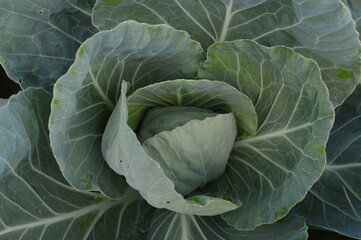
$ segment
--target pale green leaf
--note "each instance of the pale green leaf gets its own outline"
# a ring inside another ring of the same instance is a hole
[[[42,0],[2,0],[0,3],[0,62],[4,67],[12,80],[19,82],[24,89],[30,86],[38,86],[50,88],[58,78],[66,72],[74,60],[75,54],[81,43],[97,31],[91,22],[90,11],[87,12],[81,7],[86,5],[90,8],[91,1],[85,0],[58,0],[54,1]]]
[[[110,169],[102,156],[101,149],[101,139],[108,119],[120,95],[120,88],[122,80],[131,81],[131,87],[135,88],[168,79],[179,77],[191,78],[195,76],[198,67],[202,58],[200,45],[190,39],[185,32],[177,31],[166,25],[151,26],[130,21],[121,24],[115,29],[97,34],[84,43],[79,49],[75,62],[66,74],[60,78],[54,87],[54,96],[49,126],[51,134],[51,142],[54,153],[62,171],[67,180],[76,188],[86,190],[99,190],[111,197],[119,197],[123,191],[122,178]]]
[[[200,42],[205,49],[213,43],[242,39],[252,39],[266,46],[284,45],[293,48],[300,53],[317,61],[322,71],[322,76],[330,91],[330,98],[335,106],[339,105],[354,89],[360,77],[361,66],[359,48],[360,43],[354,22],[347,7],[338,0],[258,0],[254,1],[234,0],[216,0],[208,1],[170,0],[163,1],[155,0],[124,0],[120,1],[98,0],[93,10],[93,20],[96,26],[101,29],[109,29],[119,23],[130,19],[153,24],[158,23],[166,23],[178,29],[186,30],[195,40]]]
[[[333,108],[328,98],[328,91],[321,79],[319,68],[314,62],[285,47],[278,47],[266,48],[246,39],[231,42],[215,44],[210,49],[208,54],[209,58],[200,71],[200,77],[223,80],[237,87],[253,100],[257,113],[259,125],[255,136],[251,136],[235,143],[225,174],[213,184],[206,185],[206,191],[220,192],[242,202],[243,206],[236,210],[222,215],[228,222],[240,229],[251,229],[265,223],[271,223],[285,216],[296,203],[302,200],[311,186],[320,176],[325,165],[326,156],[324,148],[333,122],[334,114]]]
[[[119,174],[125,176],[128,184],[135,189],[139,191],[142,196],[151,205],[158,208],[166,208],[173,211],[187,214],[208,215],[217,215],[237,208],[238,206],[231,202],[220,198],[211,197],[203,195],[196,196],[186,199],[175,190],[174,184],[165,174],[158,162],[149,157],[142,147],[136,135],[128,125],[128,113],[126,95],[127,88],[125,81],[122,84],[122,92],[121,97],[107,124],[102,141],[102,148],[103,154],[107,162],[112,169]]]
[[[166,176],[174,183],[176,191],[184,195],[189,194],[197,188],[204,185],[209,182],[218,178],[224,171],[237,134],[236,120],[232,112],[227,114],[219,114],[214,117],[208,117],[202,120],[192,120],[170,131],[164,131],[146,140],[142,145],[147,154],[153,159],[159,163]]]
[[[138,193],[129,188],[122,200],[112,201],[97,193],[82,192],[70,187],[63,177],[52,154],[49,143],[47,125],[50,107],[51,96],[43,90],[37,89],[29,89],[10,98],[8,105],[0,107],[0,240],[7,240],[57,240],[70,239],[85,240],[106,238],[116,240],[125,238],[136,239],[141,239],[147,230],[147,222],[152,216],[152,208],[141,199]]]
[[[228,84],[223,82],[204,80],[190,80],[178,79],[150,85],[139,89],[129,96],[128,100],[129,118],[128,123],[133,129],[136,129],[144,114],[153,107],[170,106],[189,106],[207,109],[211,110],[215,112],[226,113],[232,112],[235,116],[238,130],[238,135],[240,138],[254,135],[257,127],[257,118],[255,110],[250,98],[240,92]]]
[[[157,107],[153,108],[146,112],[142,120],[140,125],[137,130],[137,136],[140,142],[142,143],[149,138],[153,137],[159,133],[166,131],[171,131],[176,128],[184,125],[192,120],[203,120],[209,117],[214,117],[218,114],[208,109],[186,106],[170,106],[166,107]]]
[[[299,217],[291,214],[279,221],[273,224],[261,226],[252,231],[240,231],[228,225],[218,217],[205,217],[176,213],[165,210],[158,210],[155,216],[154,216],[147,240],[156,240],[160,239],[175,240],[248,240],[305,240],[308,238],[306,222]]]
[[[361,240],[361,159],[360,155],[361,143],[361,86],[358,86],[353,94],[337,109],[335,123],[330,135],[326,150],[328,158],[327,162],[323,175],[310,190],[305,200],[295,207],[296,212],[306,217],[309,224],[337,232]]]

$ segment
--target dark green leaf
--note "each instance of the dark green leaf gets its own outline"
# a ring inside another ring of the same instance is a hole
[[[75,54],[81,43],[97,31],[91,22],[90,11],[89,11],[92,1],[84,0],[57,0],[53,1],[43,0],[2,0],[0,3],[0,62],[7,71],[10,78],[16,82],[20,82],[23,89],[32,86],[51,88],[55,81],[66,72],[74,60]]]
[[[353,94],[337,109],[335,123],[330,135],[326,150],[328,158],[326,166],[323,174],[319,181],[312,187],[304,201],[296,207],[296,212],[306,217],[309,224],[317,226],[349,236],[354,238],[361,239],[361,157],[360,153],[361,145],[361,86],[358,86]]]
[[[0,240],[47,240],[78,239],[76,240],[107,239],[117,240],[125,238],[138,239],[147,231],[149,221],[152,216],[152,208],[142,200],[137,192],[129,188],[121,200],[112,201],[97,193],[82,192],[70,187],[62,175],[50,149],[47,125],[49,115],[51,96],[43,90],[37,89],[29,89],[10,98],[8,105],[0,107]]]
[[[181,214],[172,212],[165,210],[158,210],[152,222],[147,240],[156,240],[160,239],[175,240],[247,240],[306,240],[308,236],[307,231],[307,227],[305,221],[299,217],[294,215],[289,215],[283,219],[273,224],[261,226],[252,231],[239,231],[228,225],[218,217],[204,217]]]

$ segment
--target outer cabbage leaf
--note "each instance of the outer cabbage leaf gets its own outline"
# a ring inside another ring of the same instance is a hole
[[[92,12],[92,8],[93,8],[96,2],[96,0],[66,0],[67,2],[75,8],[87,15],[90,16],[91,16]]]
[[[350,8],[352,15],[353,18],[356,22],[356,27],[359,33],[361,32],[361,2],[357,0],[342,0],[346,5],[346,6]],[[361,36],[360,34],[360,38],[361,40]]]
[[[218,178],[224,171],[237,134],[236,120],[233,113],[219,114],[214,117],[208,117],[202,120],[192,120],[170,131],[164,131],[146,140],[142,145],[148,156],[157,161],[168,178],[174,183],[176,191],[184,195],[191,193],[197,188],[204,185],[209,182]]]
[[[153,209],[143,201],[135,190],[129,189],[121,200],[112,201],[97,193],[82,192],[70,187],[63,177],[50,149],[47,126],[51,96],[46,91],[38,89],[29,89],[24,92],[10,98],[8,105],[0,107],[0,240],[9,240],[33,239],[42,240],[52,239],[56,240],[67,239],[113,239],[127,238],[134,239],[142,239],[147,228],[146,222],[152,217]]]
[[[283,45],[293,48],[300,53],[317,61],[322,71],[322,77],[329,89],[331,99],[335,106],[339,105],[354,89],[360,77],[360,70],[361,66],[359,48],[360,43],[354,22],[347,7],[338,0],[258,0],[254,1],[234,0],[191,1],[187,0],[168,0],[164,1],[152,0],[98,0],[93,10],[93,20],[96,26],[101,29],[110,29],[120,22],[131,19],[154,24],[159,23],[165,23],[186,31],[205,48],[216,42],[229,41],[239,39],[251,39],[267,46]]]
[[[101,154],[101,140],[106,123],[120,95],[120,88],[122,80],[131,81],[131,87],[135,88],[171,78],[184,77],[193,78],[202,58],[200,45],[196,42],[192,41],[185,32],[177,31],[166,25],[151,26],[130,21],[121,24],[113,30],[99,33],[84,43],[79,49],[75,62],[66,74],[60,78],[54,87],[54,98],[51,106],[52,110],[49,126],[51,135],[51,143],[55,156],[66,179],[76,188],[86,190],[99,190],[111,197],[119,197],[122,193],[121,178],[108,167]]]
[[[305,200],[295,207],[295,211],[300,214],[306,217],[309,224],[347,235],[354,238],[361,239],[361,157],[360,153],[361,141],[361,86],[358,86],[353,94],[337,109],[335,123],[330,135],[326,150],[328,158],[324,172],[322,176],[310,190]]]
[[[193,240],[264,240],[304,240],[308,238],[306,222],[296,215],[289,215],[283,219],[273,224],[261,226],[252,231],[240,231],[228,225],[219,217],[206,217],[187,215],[164,210],[158,210],[155,216],[154,216],[147,240],[156,240],[160,239],[175,240],[182,240],[186,239]]]
[[[236,209],[238,206],[230,201],[219,198],[202,195],[196,195],[186,199],[179,193],[175,189],[174,183],[167,177],[158,162],[149,157],[141,145],[136,135],[128,125],[128,116],[127,101],[126,97],[127,87],[125,81],[122,84],[122,92],[121,97],[107,124],[102,141],[102,148],[103,154],[107,162],[112,169],[119,174],[124,176],[130,186],[139,191],[143,198],[151,205],[158,208],[164,208],[181,213],[203,215],[207,216],[218,215],[225,212]]]
[[[75,54],[81,43],[97,31],[91,22],[90,12],[83,9],[83,7],[92,5],[92,1],[84,0],[59,0],[55,1],[41,0],[2,0],[0,3],[0,62],[6,70],[10,78],[16,82],[20,82],[23,89],[32,86],[51,87],[58,78],[65,73],[74,60]]]
[[[213,184],[206,185],[206,190],[223,193],[241,201],[244,205],[236,210],[222,216],[228,222],[240,229],[251,229],[265,223],[271,223],[285,216],[294,205],[303,199],[310,188],[321,175],[326,161],[325,146],[333,121],[334,113],[332,105],[328,99],[328,91],[322,80],[318,66],[312,61],[285,47],[275,47],[269,48],[263,47],[252,41],[244,40],[214,44],[209,50],[207,60],[199,72],[199,77],[204,78],[222,80],[229,83],[251,98],[255,106],[258,118],[258,127],[256,135],[236,142],[232,151],[225,174]]]

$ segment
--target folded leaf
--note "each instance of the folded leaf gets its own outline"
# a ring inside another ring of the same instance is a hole
[[[101,154],[101,139],[108,119],[120,95],[120,88],[122,80],[130,81],[132,89],[152,83],[179,77],[193,78],[202,58],[200,45],[196,42],[192,41],[185,32],[177,31],[166,25],[151,26],[130,21],[121,24],[113,30],[99,33],[84,43],[79,49],[75,62],[64,76],[60,78],[54,87],[54,98],[52,104],[52,112],[49,126],[51,134],[51,142],[54,153],[62,171],[67,180],[76,188],[86,190],[98,190],[110,197],[116,198],[122,195],[122,186],[119,182],[121,178],[110,169]]]
[[[232,112],[227,114],[221,114],[201,120],[194,120],[190,121],[184,125],[176,128],[171,131],[164,131],[146,140],[142,145],[147,154],[153,159],[159,163],[162,169],[169,179],[174,183],[176,191],[184,195],[189,194],[197,188],[204,185],[209,182],[218,178],[224,171],[237,134],[236,121]]]
[[[227,200],[203,195],[196,196],[186,199],[179,193],[175,189],[174,183],[166,176],[159,163],[149,157],[141,145],[136,135],[127,124],[128,118],[128,113],[126,96],[127,86],[124,81],[122,84],[122,95],[116,107],[109,120],[103,136],[102,145],[103,154],[110,167],[117,173],[124,176],[128,184],[139,192],[146,201],[153,206],[159,208],[166,208],[173,211],[188,214],[207,215],[205,216],[217,215],[234,209],[239,206]]]

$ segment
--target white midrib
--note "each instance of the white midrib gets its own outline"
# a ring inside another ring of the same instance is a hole
[[[182,235],[184,240],[185,239],[189,236],[188,234],[189,230],[187,226],[188,226],[187,221],[184,214],[180,214],[179,217],[180,215],[181,222],[181,226],[182,232],[181,237]]]
[[[222,29],[220,37],[218,40],[220,42],[224,42],[226,38],[227,33],[229,28],[230,22],[232,18],[232,11],[234,0],[230,0],[230,1],[226,8],[226,13]]]
[[[337,170],[341,169],[356,168],[361,168],[361,163],[350,163],[346,164],[332,165],[325,166],[325,170]]]
[[[199,233],[203,238],[203,239],[207,240],[207,238],[204,234],[202,228],[201,228],[193,215],[190,215],[190,217],[191,221],[195,224],[194,225],[198,231]]]
[[[2,231],[0,231],[0,236],[5,234],[24,229],[27,229],[36,227],[44,225],[50,225],[54,223],[63,221],[69,219],[75,218],[81,216],[83,216],[91,212],[96,211],[101,211],[103,212],[115,205],[117,205],[121,203],[118,201],[105,200],[104,202],[97,204],[91,205],[87,207],[71,212],[55,216],[50,218],[46,218],[39,221],[34,222],[27,224],[20,225],[13,227],[9,227]]]
[[[289,133],[302,129],[313,125],[313,123],[307,123],[303,124],[293,128],[280,130],[278,131],[266,134],[257,136],[255,137],[251,137],[246,139],[240,140],[234,144],[234,147],[240,146],[248,143],[260,141],[271,138],[283,136]]]

